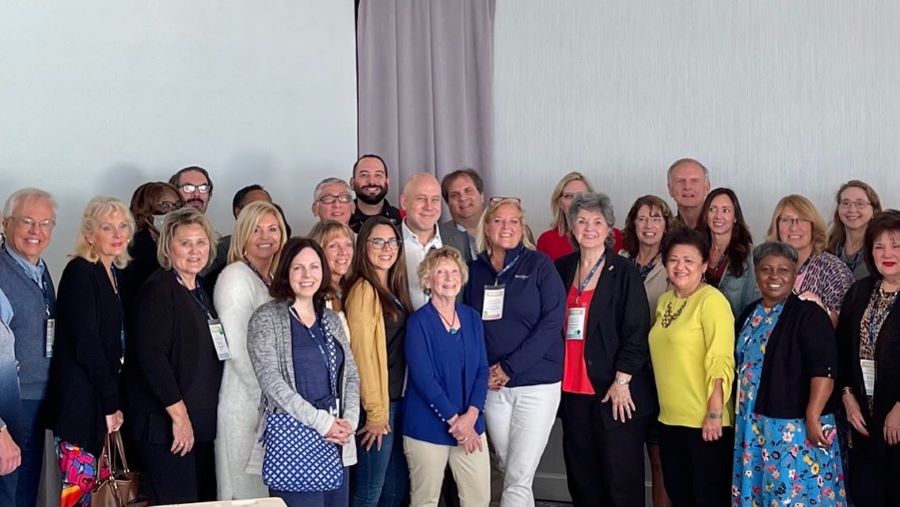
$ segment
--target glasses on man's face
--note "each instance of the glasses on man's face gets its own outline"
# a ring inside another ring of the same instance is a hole
[[[396,238],[385,239],[383,238],[371,238],[367,240],[369,244],[378,249],[383,249],[386,247],[392,250],[398,250],[402,242]]]
[[[521,200],[519,197],[503,196],[496,196],[489,199],[489,203],[493,205],[494,204],[504,201],[514,201],[516,204],[521,205]]]
[[[23,227],[27,230],[31,230],[36,227],[40,230],[46,232],[51,230],[55,227],[56,223],[53,219],[48,219],[40,221],[37,221],[29,217],[9,217],[14,219]]]
[[[203,194],[209,193],[211,189],[211,185],[207,184],[202,184],[198,185],[192,184],[182,184],[179,188],[183,193],[188,194],[196,192]]]
[[[156,204],[156,210],[160,213],[164,214],[180,208],[184,205],[179,201],[161,201]]]
[[[353,199],[352,195],[345,193],[340,194],[325,194],[319,197],[318,202],[328,205],[334,204],[335,202],[339,202],[343,204],[349,204]]]
[[[799,226],[813,223],[809,220],[804,218],[781,217],[778,219],[778,223],[783,226]]]
[[[839,202],[839,207],[843,210],[848,210],[853,209],[862,210],[866,208],[872,204],[867,201],[859,200],[855,201],[843,200]]]

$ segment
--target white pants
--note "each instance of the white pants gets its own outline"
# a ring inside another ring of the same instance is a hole
[[[534,507],[532,485],[535,473],[549,438],[555,419],[561,396],[561,383],[556,383],[489,390],[484,411],[488,434],[498,458],[501,471],[504,475],[501,507]]]
[[[411,491],[411,505],[415,507],[437,507],[439,500],[446,467],[449,463],[458,491],[461,507],[488,507],[490,502],[490,464],[486,437],[482,435],[482,450],[467,455],[463,446],[450,446],[431,443],[403,436],[403,444],[409,468]]]

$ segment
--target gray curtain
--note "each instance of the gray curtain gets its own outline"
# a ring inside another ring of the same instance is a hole
[[[490,182],[493,156],[493,35],[495,0],[361,0],[359,4],[357,32],[359,113],[359,153],[379,153],[388,164],[392,185],[391,193],[395,198],[409,175],[422,171],[433,172],[439,179],[445,174],[461,167],[474,167]]]

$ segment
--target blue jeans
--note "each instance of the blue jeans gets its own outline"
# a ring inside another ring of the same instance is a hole
[[[43,400],[26,400],[21,400],[23,433],[22,443],[19,444],[21,449],[21,465],[17,472],[16,497],[16,506],[21,507],[32,507],[37,505],[37,497],[41,476],[43,461],[45,434],[45,430],[39,415]]]
[[[358,462],[351,473],[351,506],[356,507],[401,507],[409,504],[409,472],[403,451],[400,418],[398,412],[401,401],[390,402],[389,413],[389,423],[393,432],[383,437],[381,450],[377,450],[375,445],[368,451],[357,441]]]
[[[269,495],[273,497],[281,498],[288,507],[347,507],[349,504],[349,467],[343,467],[343,481],[341,486],[337,489],[332,491],[316,492],[288,492],[269,489]]]

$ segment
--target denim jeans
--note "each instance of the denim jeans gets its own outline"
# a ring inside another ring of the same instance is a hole
[[[374,444],[368,452],[360,443],[360,438],[357,443],[358,463],[351,471],[351,505],[355,507],[399,507],[408,505],[409,491],[409,476],[402,443],[401,423],[398,411],[402,402],[398,400],[390,402],[389,413],[389,423],[393,432],[384,436],[380,451]]]
[[[348,467],[344,467],[343,472],[343,484],[337,489],[332,491],[316,492],[286,492],[269,489],[269,496],[274,497],[281,498],[288,507],[347,507],[348,503],[349,483],[349,478]]]
[[[22,410],[23,434],[22,443],[18,443],[21,449],[21,465],[17,472],[16,497],[16,506],[21,507],[32,507],[37,505],[37,498],[43,464],[45,433],[43,422],[40,417],[40,413],[43,400],[26,400],[21,400]]]

